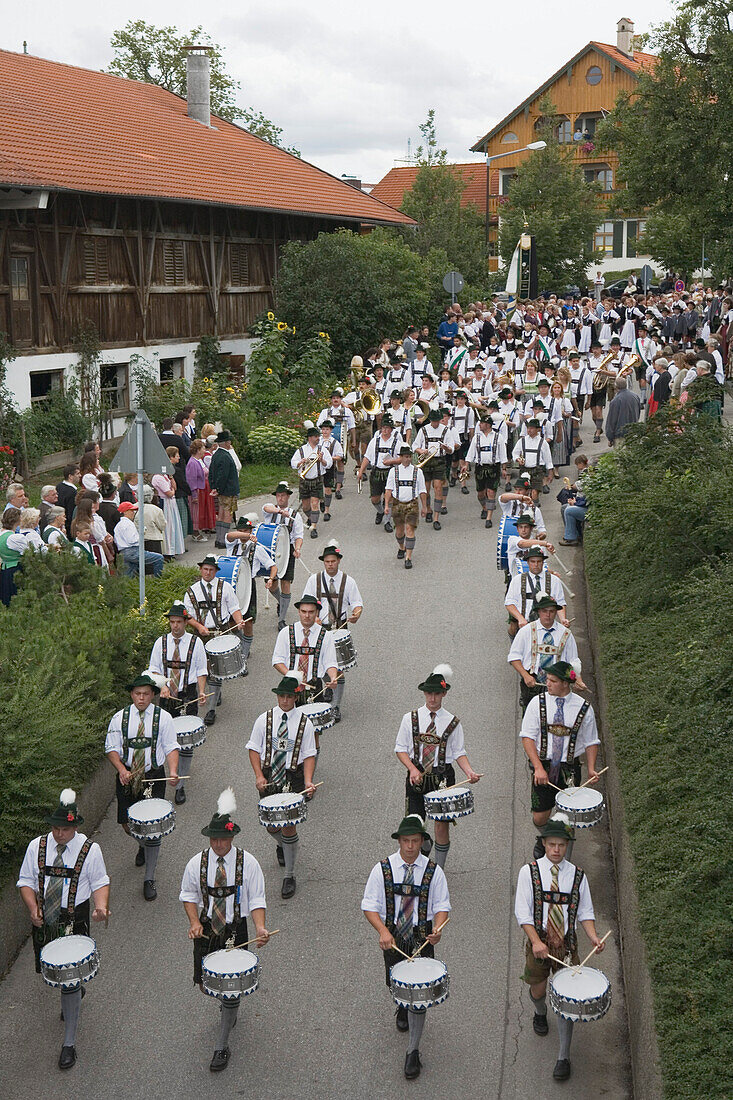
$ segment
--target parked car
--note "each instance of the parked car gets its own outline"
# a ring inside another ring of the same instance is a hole
[[[616,299],[620,299],[623,295],[628,284],[628,278],[620,279],[606,287],[604,293]],[[648,293],[658,294],[661,293],[660,288],[658,284],[651,283],[648,287]],[[642,289],[638,275],[636,278],[638,288],[637,292],[642,294]]]

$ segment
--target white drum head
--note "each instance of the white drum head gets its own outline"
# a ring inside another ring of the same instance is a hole
[[[590,787],[568,788],[556,794],[556,804],[572,811],[589,810],[596,808],[603,802],[603,796],[601,792]]]
[[[289,537],[286,530],[282,529],[278,531],[273,544],[271,554],[276,564],[278,577],[282,577],[288,566],[290,558],[291,549]]]
[[[41,951],[41,958],[43,962],[51,966],[63,966],[79,962],[86,958],[96,950],[96,943],[92,938],[84,935],[70,935],[60,937],[45,945]]]
[[[305,705],[299,708],[301,713],[305,714],[312,718],[314,716],[323,715],[329,713],[332,708],[330,703],[314,703]]]
[[[343,629],[334,630],[331,632],[334,643],[341,639],[350,637],[350,630],[341,628]]]
[[[579,968],[571,967],[560,970],[554,973],[551,978],[551,983],[558,996],[567,999],[578,1001],[594,1001],[603,996],[609,988],[609,980],[603,972],[595,968],[584,966]]]
[[[467,788],[461,787],[456,787],[448,791],[440,790],[429,792],[424,795],[424,800],[437,803],[446,800],[450,800],[451,798],[462,797],[469,793]]]
[[[210,973],[219,975],[230,974],[240,974],[257,966],[259,958],[253,952],[240,948],[229,950],[221,949],[207,955],[203,960],[203,965]]]
[[[277,793],[265,797],[260,800],[260,804],[265,807],[274,809],[295,806],[304,801],[303,795],[298,793]]]
[[[393,966],[391,972],[392,976],[395,980],[408,985],[418,985],[440,980],[446,973],[445,964],[439,960],[419,957],[411,961],[407,960],[401,961]]]
[[[183,715],[174,718],[173,722],[176,734],[183,733],[192,733],[197,731],[203,727],[203,721],[195,715]]]
[[[212,639],[206,643],[205,649],[209,653],[223,654],[232,652],[239,648],[239,640],[230,636],[221,636]]]
[[[135,821],[145,822],[162,819],[166,817],[174,811],[173,803],[165,799],[155,798],[141,800],[131,806],[128,811],[128,817],[132,817]]]
[[[234,587],[238,602],[241,610],[245,612],[249,606],[252,589],[252,583],[251,570],[248,563],[243,560],[241,560]]]

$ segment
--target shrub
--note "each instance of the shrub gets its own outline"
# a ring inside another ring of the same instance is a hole
[[[292,428],[274,424],[267,424],[261,427],[252,429],[249,434],[248,448],[250,460],[254,463],[264,463],[276,465],[288,464],[294,452],[303,443],[302,434]]]

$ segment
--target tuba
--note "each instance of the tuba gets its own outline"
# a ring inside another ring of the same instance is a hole
[[[615,357],[615,352],[608,352],[594,369],[592,386],[594,391],[598,391],[603,390],[614,376],[609,372],[604,370],[605,365]]]
[[[641,357],[637,354],[633,354],[629,360],[618,373],[617,377],[628,378],[635,370],[635,369],[642,361]]]

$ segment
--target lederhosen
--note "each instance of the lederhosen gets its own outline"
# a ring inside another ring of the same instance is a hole
[[[405,479],[399,476],[404,467],[400,464],[395,470],[395,477],[396,493],[401,488],[411,487],[413,495],[409,501],[401,501],[397,499],[395,493],[391,506],[391,510],[393,522],[402,524],[406,523],[415,529],[419,522],[419,510],[418,497],[416,489],[418,476],[417,467],[411,467],[410,477]]]
[[[89,899],[76,906],[76,898],[81,870],[93,842],[89,837],[84,841],[73,867],[55,867],[46,863],[48,833],[40,838],[37,863],[38,877],[37,895],[44,922],[41,927],[32,927],[32,940],[34,952],[36,973],[41,973],[40,954],[44,945],[63,934],[70,925],[74,934],[89,935],[90,910]],[[69,885],[66,907],[59,910],[58,920],[53,925],[45,924],[45,880],[46,876],[69,878]]]
[[[548,754],[549,739],[555,731],[565,731],[560,735],[568,738],[566,761],[561,764],[556,785],[562,789],[572,786],[579,786],[581,781],[581,767],[579,759],[575,759],[575,747],[579,730],[590,705],[587,701],[583,702],[572,727],[548,723],[547,718],[547,695],[543,692],[539,698],[541,735],[538,755],[543,768],[549,772],[551,760]],[[555,790],[548,785],[540,787],[532,783],[532,811],[541,812],[553,808],[555,801]],[[534,772],[531,763],[530,771]]]
[[[434,480],[444,480],[445,476],[445,456],[439,453],[436,457],[430,459],[422,468],[424,476],[427,482]],[[428,436],[427,429],[422,429],[424,434],[426,450],[436,443],[443,444],[448,430],[447,426],[443,426],[440,435],[432,437]]]
[[[196,636],[189,634],[189,644],[186,658],[177,662],[167,656],[168,652],[168,634],[162,637],[162,663],[165,676],[169,680],[173,670],[180,670],[178,696],[160,700],[160,706],[174,717],[185,715],[196,715],[198,710],[198,688],[197,683],[189,684],[189,675]],[[193,750],[179,749],[185,754],[192,754]]]
[[[530,478],[530,487],[534,490],[540,491],[544,483],[545,472],[545,467],[540,464],[540,454],[542,445],[545,441],[542,432],[537,438],[538,444],[537,449],[529,448],[529,454],[536,454],[536,465],[532,468],[527,467],[526,462],[526,458],[528,450],[527,445],[527,436],[522,436],[520,442],[521,451],[524,462],[521,469],[528,471]]]
[[[122,731],[123,747],[121,756],[124,764],[129,769],[128,760],[130,751],[139,748],[150,748],[151,768],[144,773],[144,779],[160,779],[165,777],[164,767],[155,765],[161,709],[157,704],[154,709],[151,737],[130,737],[131,710],[136,709],[129,705],[122,711]],[[119,824],[127,824],[129,808],[144,797],[143,788],[134,791],[132,782],[123,787],[117,772],[116,775],[117,819]],[[153,787],[154,794],[163,797],[160,788],[164,785],[157,783]]]
[[[383,494],[390,471],[389,467],[380,468],[378,464],[380,455],[386,455],[393,457],[399,434],[394,430],[392,436],[387,446],[382,446],[383,441],[380,434],[375,439],[375,461],[369,473],[370,495],[379,497]]]
[[[459,723],[459,717],[453,716],[442,735],[428,735],[420,732],[418,711],[411,711],[412,740],[413,744],[412,762],[419,771],[424,772],[424,768],[420,762],[420,747],[424,744],[437,745],[437,751],[431,771],[423,776],[422,780],[416,785],[411,784],[408,773],[406,780],[406,792],[407,805],[406,814],[418,813],[421,817],[425,818],[424,794],[438,789],[442,786],[451,786],[455,781],[455,774],[452,764],[446,764],[446,754],[448,739]]]
[[[333,626],[323,622],[324,629],[328,630],[332,629],[336,630],[341,628],[342,622],[346,617],[343,611],[343,603],[347,578],[346,574],[342,572],[342,577],[340,587],[336,597],[336,604],[334,604],[327,585],[325,573],[318,573],[316,581],[316,597],[321,601],[326,600],[334,621]]]
[[[321,651],[325,634],[325,629],[320,630],[318,639],[314,647],[306,645],[296,645],[295,634],[295,625],[291,624],[288,629],[289,633],[290,662],[292,669],[296,669],[298,665],[297,657],[304,655],[313,655],[311,679],[304,685],[305,690],[296,694],[296,706],[301,706],[310,703],[313,695],[318,694],[321,701],[329,701],[332,696],[332,689],[326,689],[321,693],[322,680],[317,674]]]
[[[315,477],[299,477],[299,498],[301,501],[307,498],[315,497],[322,500],[324,495],[324,489],[323,472],[320,459],[314,464],[317,472]],[[306,458],[303,445],[299,449],[301,461]]]
[[[260,798],[279,793],[287,787],[294,793],[302,793],[305,788],[305,784],[303,762],[299,760],[301,746],[308,717],[305,713],[301,716],[295,739],[291,760],[291,767],[286,770],[284,784],[279,786],[269,783],[272,770],[273,738],[273,709],[266,711],[265,755],[261,765],[263,774],[268,781],[268,787],[260,793]]]
[[[479,433],[476,438],[477,450],[477,458],[474,471],[477,491],[483,491],[487,490],[496,491],[501,477],[501,463],[496,461],[498,452],[498,447],[501,441],[499,432],[493,428],[488,438]],[[490,453],[491,462],[486,464],[481,463],[481,459],[484,453]],[[491,439],[490,446],[484,446],[482,441],[487,438]]]
[[[406,886],[402,883],[395,883],[389,858],[380,862],[384,880],[386,907],[385,925],[393,936],[395,935],[397,908],[394,896],[410,896],[414,894],[418,895],[418,921],[409,937],[400,937],[398,945],[406,954],[412,954],[426,939],[433,929],[432,921],[427,919],[430,886],[437,866],[432,860],[428,860],[420,885]],[[383,952],[386,972],[386,983],[389,988],[390,968],[403,958],[397,951],[390,949]],[[434,946],[428,943],[421,953],[422,957],[434,958]]]
[[[533,921],[536,933],[543,943],[547,943],[547,933],[543,923],[544,903],[568,906],[567,917],[567,930],[564,936],[565,957],[570,956],[572,962],[578,963],[577,948],[577,916],[579,905],[580,886],[584,876],[582,869],[576,867],[573,883],[569,892],[546,890],[542,886],[541,877],[537,861],[533,861],[529,864],[533,893]],[[536,960],[547,965],[549,971],[555,971],[559,965],[551,960]]]
[[[241,918],[241,894],[243,883],[244,850],[236,848],[235,880],[233,884],[218,888],[208,886],[208,870],[210,847],[201,853],[200,879],[200,889],[203,903],[199,918],[203,928],[203,935],[193,940],[194,964],[193,982],[198,985],[201,981],[201,966],[203,958],[209,953],[224,948],[228,939],[233,935],[235,944],[246,943],[248,939],[246,917]],[[211,930],[211,921],[208,915],[209,902],[211,898],[234,895],[234,910],[232,923],[227,923],[222,933],[214,935]]]

